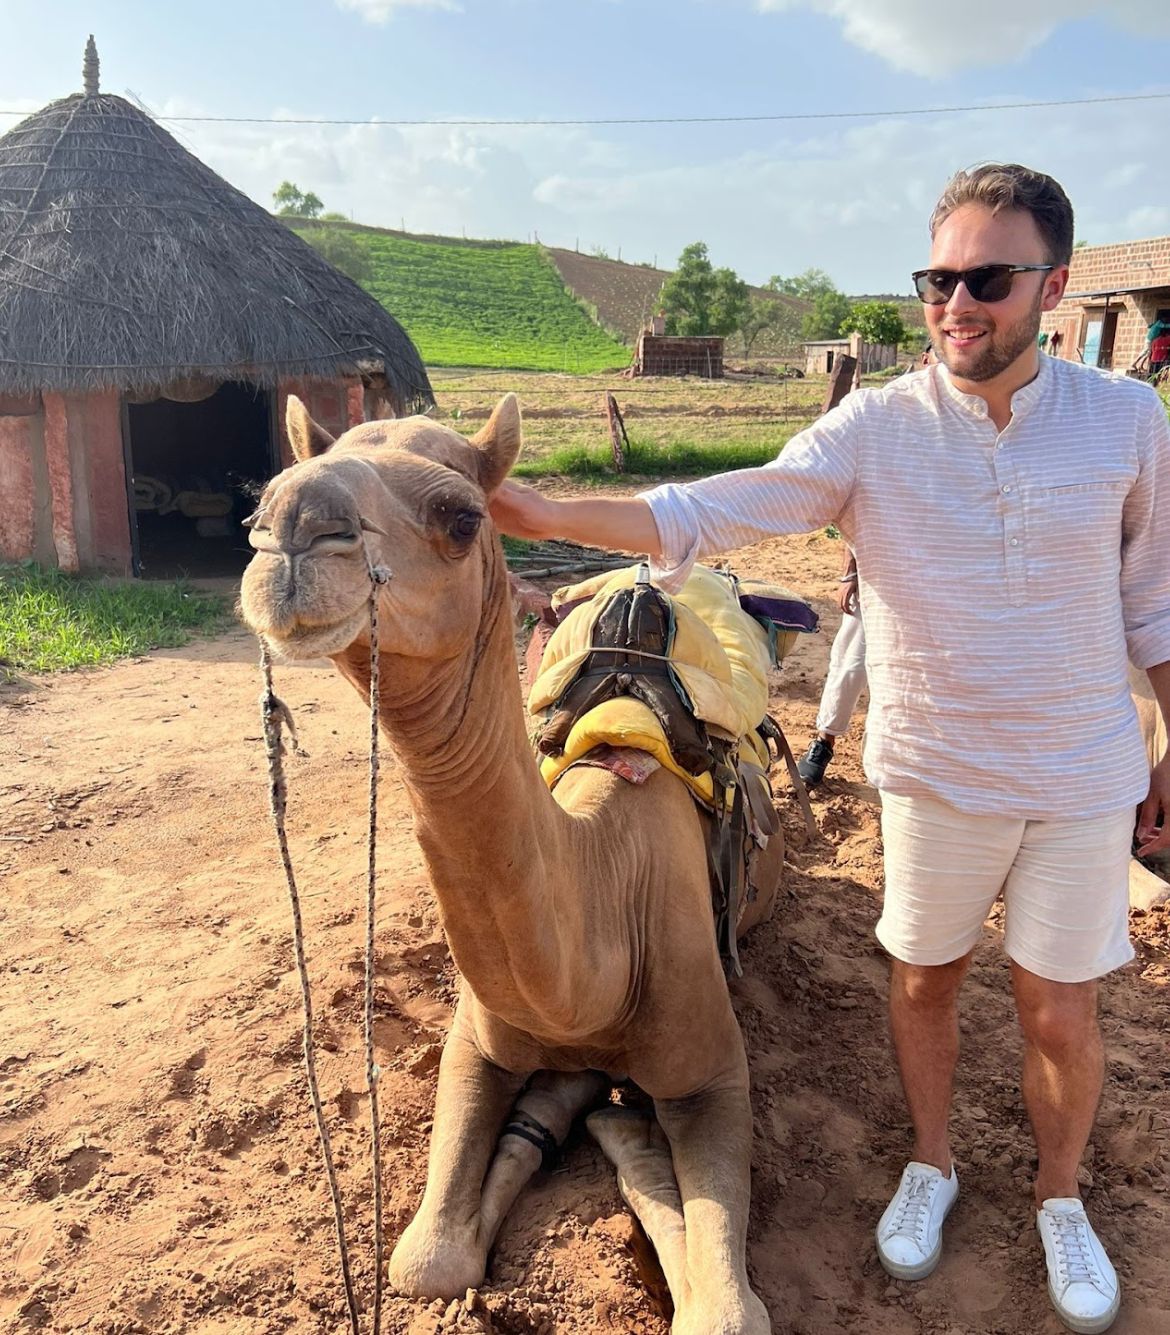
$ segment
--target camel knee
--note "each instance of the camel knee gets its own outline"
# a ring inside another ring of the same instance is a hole
[[[435,1299],[450,1299],[462,1296],[470,1288],[476,1288],[483,1282],[486,1272],[486,1252],[479,1244],[474,1232],[435,1224],[426,1218],[422,1207],[408,1225],[392,1252],[388,1269],[389,1283],[395,1292],[405,1297]]]

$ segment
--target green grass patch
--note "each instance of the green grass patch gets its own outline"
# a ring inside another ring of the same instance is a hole
[[[501,533],[500,538],[504,553],[506,558],[522,556],[534,545],[531,541],[507,535]]]
[[[405,328],[427,365],[519,369],[585,374],[629,365],[631,352],[598,326],[567,289],[550,259],[535,245],[507,243],[488,246],[434,241],[355,227],[346,233],[368,255],[368,276],[361,283]]]
[[[756,439],[701,444],[689,439],[646,440],[632,437],[626,455],[624,473],[615,471],[612,449],[608,444],[595,446],[573,445],[554,449],[539,458],[519,462],[511,472],[518,477],[566,476],[584,479],[613,480],[628,476],[646,477],[703,476],[762,465],[772,461],[786,442],[800,427],[796,425],[779,436],[769,433]]]
[[[101,664],[157,648],[180,646],[197,633],[215,633],[231,620],[227,599],[194,590],[183,583],[145,583],[80,578],[26,564],[0,566],[0,679],[10,679],[17,672],[47,672]]]

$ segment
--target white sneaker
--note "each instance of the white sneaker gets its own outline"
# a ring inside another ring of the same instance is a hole
[[[1113,1324],[1120,1306],[1120,1290],[1116,1272],[1086,1216],[1082,1201],[1076,1198],[1049,1198],[1037,1212],[1037,1227],[1043,1242],[1047,1264],[1049,1293],[1055,1309],[1065,1325],[1080,1335],[1098,1335]]]
[[[941,1257],[942,1245],[942,1225],[958,1197],[957,1175],[952,1164],[950,1176],[946,1178],[935,1166],[911,1161],[904,1169],[899,1187],[877,1225],[876,1240],[878,1255],[884,1269],[895,1278],[910,1280],[925,1278],[936,1268]]]

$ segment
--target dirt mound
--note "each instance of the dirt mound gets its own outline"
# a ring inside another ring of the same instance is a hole
[[[0,695],[0,1290],[0,1329],[122,1335],[336,1333],[346,1328],[328,1201],[300,1065],[300,1002],[289,944],[287,897],[269,829],[253,642],[237,634],[107,669],[46,680]],[[813,848],[787,800],[782,813],[792,855],[779,913],[746,944],[734,996],[750,1053],[756,1126],[749,1266],[777,1330],[812,1335],[1054,1335],[1026,1186],[1031,1149],[1015,1074],[1018,1047],[996,927],[990,924],[964,999],[965,1055],[955,1109],[964,1193],[941,1268],[925,1285],[894,1284],[878,1269],[870,1234],[907,1145],[907,1127],[884,1033],[885,962],[871,935],[880,893],[880,847],[874,795],[861,777],[857,731],[840,744],[830,779],[814,800],[825,841]],[[361,1038],[366,732],[361,702],[325,667],[280,670],[277,687],[294,710],[307,756],[290,761],[290,831],[302,892],[320,1032],[320,1068],[361,1292],[367,1292],[373,1247]],[[666,1332],[665,1301],[653,1258],[621,1204],[610,1168],[590,1140],[575,1139],[561,1168],[535,1180],[506,1224],[484,1289],[450,1305],[388,1300],[387,1334]],[[1105,986],[1104,1013],[1113,1074],[1084,1174],[1095,1214],[1126,1285],[1119,1335],[1170,1333],[1170,1220],[1166,1219],[1168,914],[1135,917],[1139,959]],[[389,757],[382,797],[377,1038],[391,1240],[401,1231],[421,1195],[437,1062],[457,985]],[[780,579],[813,595],[831,632],[836,548],[821,537],[771,542],[736,564],[742,573]],[[774,703],[797,748],[810,733],[830,636],[807,637],[778,680]]]

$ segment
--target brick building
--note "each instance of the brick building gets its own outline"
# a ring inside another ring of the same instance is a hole
[[[1158,319],[1170,321],[1170,235],[1158,238],[1106,245],[1080,247],[1073,252],[1069,284],[1061,304],[1042,318],[1041,331],[1049,336],[1049,349],[1059,356],[1118,371],[1141,370],[1146,366],[1147,330]]]
[[[666,336],[645,329],[638,337],[632,369],[633,376],[673,376],[692,375],[708,378],[722,378],[724,374],[723,360],[724,338],[716,336]]]

